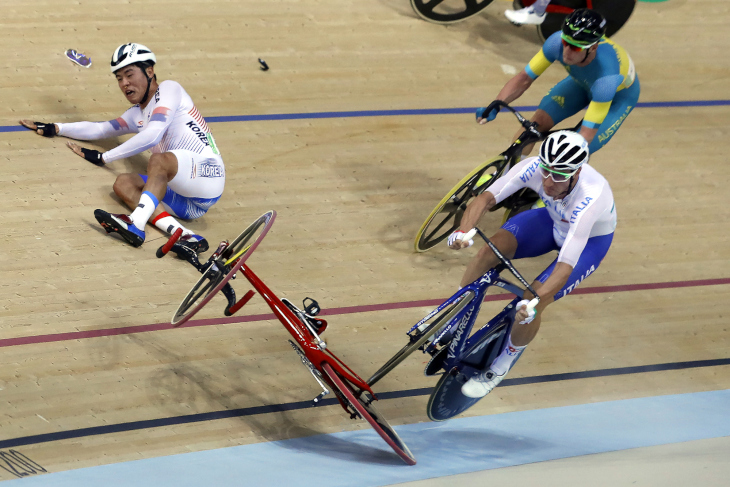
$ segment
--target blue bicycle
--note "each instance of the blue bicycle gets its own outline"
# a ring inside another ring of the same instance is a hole
[[[408,331],[409,342],[367,381],[370,387],[392,370],[414,351],[419,349],[432,356],[424,371],[426,376],[442,375],[435,387],[428,402],[427,412],[430,419],[437,422],[449,419],[465,411],[479,400],[465,396],[461,393],[462,385],[489,366],[502,351],[514,323],[517,303],[522,300],[526,290],[537,297],[533,288],[480,230],[474,229],[463,238],[468,241],[476,232],[481,236],[499,259],[500,264],[486,272],[483,276],[463,288],[417,323]],[[473,334],[472,329],[487,291],[492,286],[496,286],[511,292],[517,296],[498,314]],[[505,269],[509,270],[525,288],[525,290],[499,276]],[[538,304],[540,298],[533,298],[527,306],[531,310]]]

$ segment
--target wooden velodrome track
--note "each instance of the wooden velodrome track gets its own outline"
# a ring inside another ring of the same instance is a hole
[[[412,253],[412,239],[426,215],[451,186],[485,158],[501,151],[517,128],[514,119],[505,114],[486,126],[475,125],[472,111],[454,114],[314,118],[218,122],[213,117],[349,111],[477,107],[488,103],[511,76],[539,49],[534,29],[510,26],[500,12],[510,4],[497,1],[476,18],[446,28],[417,20],[406,0],[233,2],[151,1],[57,2],[19,2],[3,9],[0,87],[4,106],[2,127],[14,126],[21,117],[45,121],[110,120],[128,108],[106,64],[113,49],[123,42],[141,42],[156,51],[158,78],[180,81],[209,122],[227,166],[226,192],[206,216],[189,225],[216,245],[271,208],[279,213],[272,230],[248,263],[275,292],[296,302],[309,295],[331,309],[444,298],[454,292],[471,253],[450,252],[444,245],[424,255]],[[130,423],[313,399],[319,390],[287,343],[288,335],[277,321],[245,318],[270,312],[258,296],[232,320],[222,320],[222,297],[198,314],[195,327],[138,332],[134,327],[167,322],[198,274],[184,262],[154,257],[163,235],[150,227],[145,246],[136,250],[105,234],[93,218],[94,208],[122,211],[110,188],[117,173],[145,170],[146,154],[97,169],[69,152],[63,139],[44,139],[24,130],[0,132],[3,197],[0,280],[0,441],[11,440]],[[597,292],[573,295],[550,308],[539,334],[510,377],[527,377],[647,365],[730,358],[728,326],[730,278],[727,192],[730,106],[679,106],[637,107],[612,142],[591,161],[610,180],[616,199],[619,224],[612,248],[599,271],[581,286]],[[730,63],[726,50],[730,15],[726,0],[671,0],[665,3],[639,3],[630,23],[614,38],[632,54],[642,85],[641,103],[726,100]],[[13,447],[51,471],[365,427],[346,418],[338,406],[332,406],[55,439],[19,440]],[[718,365],[499,388],[466,414],[478,415],[620,399],[730,388],[730,365]],[[366,377],[403,344],[405,330],[430,308],[389,306],[384,310],[329,315],[328,343],[354,370]],[[376,392],[426,388],[435,382],[422,374],[423,357],[411,358],[378,384]],[[426,421],[424,395],[382,401],[379,408],[394,425]],[[553,66],[516,105],[532,107],[565,72]],[[79,68],[62,57],[68,47],[92,56],[92,69]],[[535,276],[552,257],[516,264],[529,277]],[[481,225],[489,231],[496,229],[500,215],[492,214]],[[110,149],[119,141],[112,140],[84,146]],[[494,313],[504,302],[486,303],[483,313]],[[258,69],[259,56],[272,67],[267,73]],[[0,480],[15,478],[0,470]]]

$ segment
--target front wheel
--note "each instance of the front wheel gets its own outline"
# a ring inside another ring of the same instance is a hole
[[[505,157],[500,155],[482,164],[467,175],[455,186],[449,192],[432,211],[416,235],[414,246],[416,252],[425,252],[446,239],[454,230],[458,229],[464,212],[470,200],[488,188],[499,176],[503,171],[507,162]]]
[[[268,232],[272,225],[276,216],[276,212],[272,210],[261,216],[244,230],[227,248],[219,259],[210,261],[203,270],[203,274],[183,300],[173,316],[171,323],[175,326],[180,326],[193,316],[213,298],[238,271],[260,243]]]
[[[322,369],[331,385],[341,393],[353,409],[364,419],[368,422],[371,426],[404,462],[409,465],[416,465],[416,459],[410,451],[407,446],[388,423],[377,410],[373,404],[373,398],[366,390],[358,394],[347,381],[340,377],[328,363],[322,363]]]
[[[448,323],[456,316],[471,302],[475,295],[472,291],[467,291],[460,300],[447,307],[438,315],[433,320],[425,329],[411,336],[411,341],[406,345],[387,362],[367,381],[368,385],[372,386],[381,379],[421,346],[444,325]]]

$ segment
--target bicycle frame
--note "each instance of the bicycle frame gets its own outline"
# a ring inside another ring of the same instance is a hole
[[[462,311],[447,324],[447,329],[438,336],[443,337],[449,332],[453,337],[447,345],[437,351],[431,347],[441,338],[436,338],[426,350],[434,355],[424,371],[427,376],[442,374],[441,378],[433,390],[428,402],[427,413],[432,421],[442,421],[460,414],[480,400],[465,397],[461,392],[461,386],[472,377],[487,368],[504,349],[514,324],[517,304],[523,297],[523,291],[516,286],[498,277],[499,266],[485,273],[480,279],[463,288],[446,302],[458,300],[472,293],[473,298]],[[501,287],[517,295],[505,307],[477,331],[470,335],[488,288],[493,285]]]
[[[333,367],[336,371],[348,381],[362,391],[368,391],[376,400],[377,397],[368,384],[354,372],[326,347],[314,330],[307,327],[263,282],[245,263],[241,268],[240,273],[247,279],[269,306],[277,318],[297,342],[312,365],[321,372],[322,364],[326,363]],[[346,404],[338,397],[342,406],[347,411]]]
[[[448,335],[453,335],[448,347],[448,357],[442,368],[449,370],[456,364],[456,360],[463,355],[463,351],[490,330],[495,319],[491,320],[470,337],[470,332],[476,320],[489,287],[496,286],[506,290],[517,296],[509,306],[522,299],[525,291],[510,282],[503,279],[498,275],[507,267],[501,264],[486,272],[483,276],[461,289],[417,323],[408,331],[409,336],[425,323],[448,307],[465,299],[469,300],[468,304],[445,324],[443,329],[434,338],[430,344],[424,347],[424,353],[434,354],[441,350],[436,349],[439,340]],[[500,317],[504,311],[495,317]]]

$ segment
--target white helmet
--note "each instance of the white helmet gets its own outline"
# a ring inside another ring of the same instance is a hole
[[[572,174],[576,172],[581,166],[589,160],[589,151],[587,141],[577,132],[565,130],[561,130],[550,134],[540,147],[540,159],[543,164],[553,170]]]
[[[155,65],[157,59],[150,49],[143,45],[134,43],[128,43],[120,46],[113,53],[111,61],[111,71],[113,73],[122,68],[138,62],[150,62]]]

